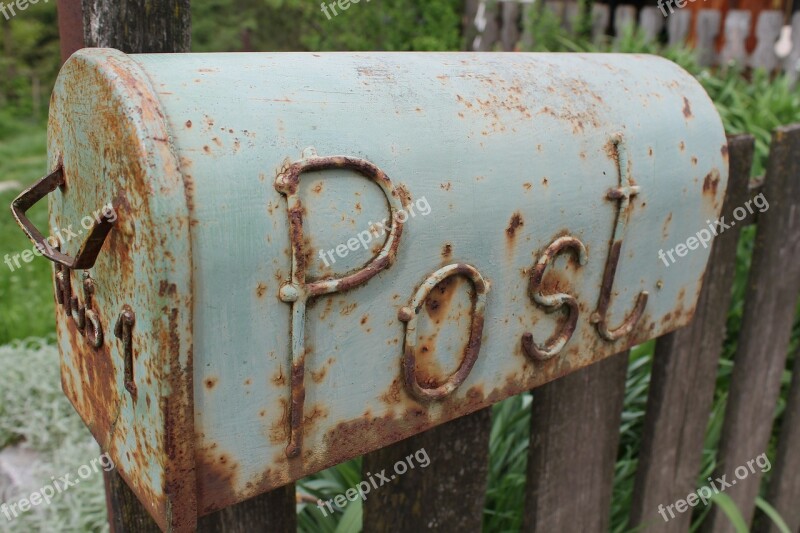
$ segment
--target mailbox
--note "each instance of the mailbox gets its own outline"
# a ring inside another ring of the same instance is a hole
[[[42,254],[54,261],[63,390],[134,492],[164,530],[191,530],[201,516],[490,405],[686,324],[693,315],[727,183],[728,165],[725,134],[713,104],[695,79],[671,62],[655,56],[606,54],[330,53],[131,55],[95,48],[78,52],[63,66],[52,97],[49,125],[49,174],[14,201],[13,211]],[[26,219],[25,210],[48,196],[51,228],[73,228],[71,239],[48,239]],[[91,224],[80,222],[101,211]]]

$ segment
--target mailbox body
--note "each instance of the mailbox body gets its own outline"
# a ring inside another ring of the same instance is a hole
[[[676,65],[654,56],[557,54],[242,54],[129,56],[110,50],[80,51],[65,64],[52,97],[49,138],[50,165],[63,165],[66,184],[51,198],[51,226],[62,229],[111,202],[118,217],[94,267],[86,273],[94,283],[91,297],[80,296],[80,273],[70,272],[71,292],[96,318],[104,333],[100,347],[92,347],[65,305],[57,315],[63,389],[133,490],[164,529],[191,530],[196,518],[535,387],[687,323],[693,313],[710,249],[701,246],[668,265],[660,256],[717,219],[727,183],[727,148],[719,116],[699,84]],[[124,311],[136,318],[127,328],[114,328]],[[80,242],[66,242],[63,250],[73,252]]]

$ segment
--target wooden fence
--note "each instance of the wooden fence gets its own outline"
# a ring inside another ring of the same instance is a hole
[[[773,135],[765,179],[753,187],[750,173],[754,152],[752,136],[736,136],[729,140],[730,178],[723,214],[730,222],[733,210],[758,193],[764,193],[770,208],[745,222],[757,225],[743,316],[714,477],[728,476],[769,448],[800,286],[800,124],[779,129]],[[666,506],[696,490],[706,430],[712,405],[736,265],[737,246],[743,222],[723,232],[715,242],[694,322],[687,327],[657,339],[629,524],[650,531],[688,532],[691,513],[681,513],[666,523],[658,513],[658,505]],[[613,477],[626,381],[628,353],[618,354],[533,391],[523,530],[535,532],[607,531],[609,527]],[[487,408],[365,456],[364,472],[378,472],[423,446],[431,459],[427,469],[415,469],[370,495],[364,505],[364,531],[480,531],[487,483],[491,414]],[[158,8],[177,17],[151,16],[140,1],[123,1],[127,9],[97,10],[104,0],[83,0],[85,42],[64,42],[65,47],[112,45],[130,53],[149,51],[188,51],[188,0],[164,0]],[[785,403],[778,445],[766,498],[782,515],[792,532],[800,531],[800,357],[795,360],[791,389]],[[297,525],[295,486],[291,485],[200,519],[200,532],[295,532]],[[114,532],[156,532],[157,527],[115,471],[106,476],[110,523]],[[749,523],[755,516],[754,500],[764,480],[759,469],[726,490]],[[707,520],[708,532],[734,531],[726,517],[715,506]],[[755,529],[762,532],[778,531],[769,521],[757,519]],[[116,32],[120,24],[130,27],[135,18],[137,32]],[[61,5],[75,0],[58,0]]]
[[[732,9],[723,14],[719,9],[694,9],[677,7],[675,0],[663,0],[663,7],[647,6],[638,11],[633,5],[619,5],[613,8],[606,4],[594,3],[588,14],[592,41],[597,44],[607,41],[610,35],[623,36],[627,27],[635,26],[645,41],[656,41],[666,32],[665,44],[673,46],[691,42],[697,52],[698,62],[703,66],[716,66],[734,61],[744,66],[763,68],[769,71],[781,69],[796,78],[800,61],[800,12],[795,13],[788,22],[780,10],[767,10],[754,14],[747,10]],[[472,0],[468,6],[465,48],[478,51],[499,50],[511,51],[530,47],[537,37],[531,34],[531,21],[542,16],[539,2]],[[552,13],[567,33],[574,32],[581,14],[579,2],[546,1],[542,5]],[[781,48],[790,52],[784,58],[777,54],[775,45],[781,38],[784,25],[792,25],[791,41],[786,41]],[[693,0],[681,0],[684,4]]]

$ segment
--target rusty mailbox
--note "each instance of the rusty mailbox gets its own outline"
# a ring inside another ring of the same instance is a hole
[[[96,49],[79,51],[63,67],[52,97],[49,127],[49,175],[21,195],[12,207],[21,225],[55,267],[63,390],[132,489],[164,530],[191,531],[199,517],[528,390],[687,323],[692,317],[709,253],[710,238],[681,249],[688,237],[713,228],[727,186],[727,142],[714,106],[697,81],[673,63],[655,56],[590,54],[334,53],[139,55]],[[114,208],[70,241],[50,241],[26,219],[25,210],[47,195],[52,228],[66,228],[108,204]]]

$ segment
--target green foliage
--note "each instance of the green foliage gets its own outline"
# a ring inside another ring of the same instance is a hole
[[[424,51],[459,49],[461,40],[461,18],[464,0],[349,0],[349,6],[344,11],[335,3],[324,12],[319,2],[304,0],[211,0],[195,4],[193,11],[195,20],[193,34],[195,51],[237,51],[245,49],[245,41],[249,39],[253,50],[266,51],[312,50],[319,51],[352,50]]]
[[[4,17],[0,17],[0,28],[2,28],[2,54],[0,54],[0,105],[3,113],[20,117],[34,117],[40,119],[46,114],[48,97],[60,64],[60,57],[56,13],[56,1],[30,5],[26,11],[20,11],[7,22]],[[34,86],[38,86],[38,91],[34,91]]]

